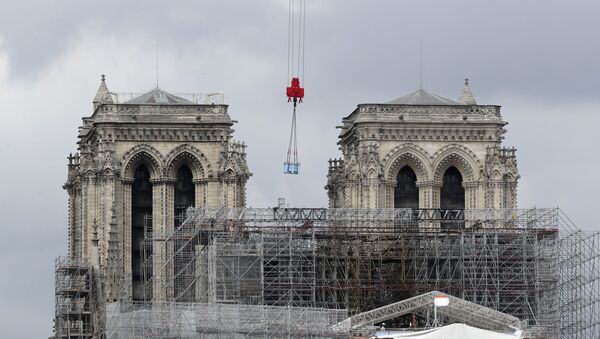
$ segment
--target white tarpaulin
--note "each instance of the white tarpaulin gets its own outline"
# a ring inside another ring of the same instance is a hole
[[[473,327],[463,324],[452,324],[446,326],[417,332],[405,333],[397,333],[391,334],[380,333],[373,338],[389,338],[396,339],[394,338],[433,339],[515,339],[521,337],[510,334],[505,334]]]

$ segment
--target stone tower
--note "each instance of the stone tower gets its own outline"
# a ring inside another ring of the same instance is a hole
[[[348,116],[343,119],[338,143],[343,155],[342,159],[330,159],[327,186],[330,207],[377,208],[431,208],[454,209],[503,208],[516,208],[516,191],[519,178],[514,148],[503,148],[501,144],[507,123],[502,118],[499,106],[477,104],[466,80],[459,102],[451,100],[422,89],[382,104],[361,104]]]
[[[124,102],[119,102],[120,96],[109,92],[103,75],[101,83],[93,102],[93,114],[83,119],[83,125],[79,128],[78,153],[69,156],[67,181],[64,187],[69,195],[69,256],[90,263],[103,279],[103,296],[108,300],[124,297],[138,300],[151,291],[143,290],[141,264],[142,256],[141,240],[150,232],[166,234],[181,222],[181,217],[189,206],[226,207],[243,207],[245,203],[245,186],[250,174],[246,162],[245,145],[232,141],[234,120],[229,117],[227,105],[197,103],[166,92],[158,88]],[[155,247],[149,252],[165,250]],[[157,259],[152,265],[162,265]],[[161,296],[153,296],[160,301]]]

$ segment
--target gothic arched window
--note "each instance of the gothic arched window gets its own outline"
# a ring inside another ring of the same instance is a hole
[[[408,166],[404,166],[398,173],[397,178],[397,182],[394,193],[394,208],[410,208],[417,209],[419,206],[419,194],[418,189],[416,185],[416,175],[412,169]]]
[[[148,300],[151,298],[152,288],[149,284],[145,284],[152,275],[152,265],[149,260],[152,254],[152,243],[148,244],[144,241],[145,235],[152,232],[152,185],[150,181],[150,171],[143,165],[139,165],[134,172],[134,180],[131,192],[131,207],[132,217],[131,244],[132,284],[133,300]]]
[[[174,190],[174,207],[175,225],[176,227],[180,225],[186,209],[195,205],[195,186],[193,182],[193,176],[191,171],[188,166],[182,165],[177,172],[177,178]]]
[[[465,209],[465,191],[462,184],[463,183],[463,179],[461,174],[457,168],[452,166],[445,171],[443,178],[443,185],[441,191],[441,197],[440,205],[441,209]]]

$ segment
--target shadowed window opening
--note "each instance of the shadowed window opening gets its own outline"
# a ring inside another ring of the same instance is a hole
[[[465,209],[465,192],[462,183],[463,183],[463,179],[461,174],[456,167],[452,166],[446,170],[443,179],[443,185],[441,191],[441,209]]]
[[[456,167],[449,167],[444,174],[442,187],[440,197],[440,206],[442,210],[463,210],[465,207],[465,192],[462,183],[463,179],[461,174]],[[463,214],[457,211],[447,211],[458,220],[442,222],[441,227],[444,228],[462,228],[464,225],[463,217],[457,218]]]
[[[174,296],[176,301],[182,301],[191,302],[195,301],[195,267],[184,264],[189,261],[189,256],[195,256],[195,246],[198,240],[196,237],[191,239],[175,239],[176,254],[174,263],[175,277]],[[174,189],[174,228],[179,228],[185,220],[186,208],[195,206],[195,186],[193,182],[193,175],[189,167],[184,165],[180,167],[177,173],[177,178]]]
[[[394,208],[408,208],[417,209],[419,206],[419,194],[418,189],[416,185],[416,175],[412,169],[408,166],[404,166],[399,172],[397,176],[397,182],[394,193]]]
[[[175,186],[174,196],[175,220],[175,226],[179,226],[181,223],[181,219],[185,214],[186,208],[195,206],[195,187],[193,181],[193,176],[191,170],[185,165],[179,168],[177,175],[177,180]]]
[[[145,240],[145,235],[152,232],[152,185],[150,181],[150,174],[148,170],[144,165],[137,167],[134,173],[134,181],[132,187],[132,228],[131,233],[132,283],[132,296],[133,300],[150,300],[152,297],[152,287],[147,283],[152,275],[152,259],[151,261],[152,247],[151,242]]]

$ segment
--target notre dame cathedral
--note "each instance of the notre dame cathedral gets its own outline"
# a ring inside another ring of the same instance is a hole
[[[246,183],[252,175],[246,163],[246,144],[233,141],[233,121],[225,104],[198,102],[157,89],[125,100],[110,91],[103,75],[89,117],[84,118],[78,134],[77,151],[68,156],[68,179],[64,186],[69,198],[68,262],[57,266],[57,306],[55,338],[74,338],[70,335],[77,327],[81,338],[102,338],[104,310],[98,305],[119,300],[142,301],[169,301],[175,299],[158,279],[152,281],[152,271],[177,276],[174,270],[193,270],[199,267],[169,262],[167,251],[177,251],[164,246],[143,247],[148,235],[167,235],[180,226],[188,207],[240,208],[246,205]],[[461,95],[457,102],[422,89],[384,103],[359,104],[353,112],[342,120],[339,143],[343,158],[330,160],[326,186],[330,208],[380,209],[393,208],[459,210],[470,209],[508,209],[516,207],[518,174],[515,149],[502,147],[506,124],[500,112],[500,105],[478,105],[466,81]],[[61,293],[61,280],[72,285],[75,278],[87,276],[94,271],[91,288]],[[143,267],[144,256],[152,255],[151,267]],[[75,314],[72,310],[77,302],[81,306]],[[185,300],[195,301],[193,294]],[[71,267],[79,267],[77,274]]]

